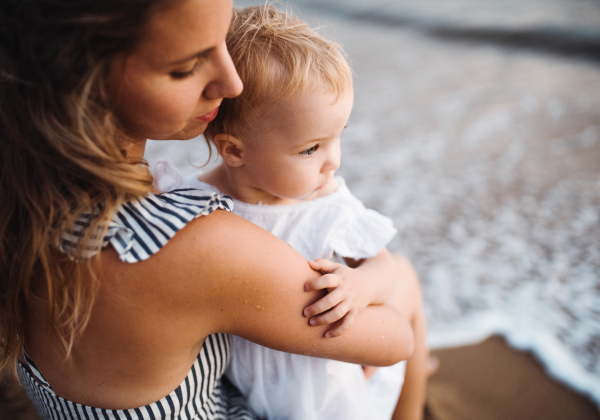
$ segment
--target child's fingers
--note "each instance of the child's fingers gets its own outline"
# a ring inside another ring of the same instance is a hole
[[[353,323],[355,318],[355,311],[350,311],[345,315],[337,325],[325,332],[325,337],[330,338],[336,337],[342,335],[348,331]]]
[[[340,265],[340,264],[331,261],[326,259],[317,259],[308,262],[311,268],[317,271],[319,271],[325,273],[331,272],[336,270]]]
[[[338,275],[332,274],[324,274],[316,279],[305,283],[304,291],[313,291],[325,289],[338,287],[340,284],[340,279]]]
[[[309,318],[327,311],[339,304],[342,300],[342,298],[339,294],[334,292],[328,294],[313,304],[305,308],[303,312],[304,316]]]
[[[350,305],[345,302],[342,302],[330,310],[320,315],[311,317],[309,323],[314,326],[325,325],[331,324],[341,319],[348,313],[350,309]]]

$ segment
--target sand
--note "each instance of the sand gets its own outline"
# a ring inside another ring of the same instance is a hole
[[[557,420],[600,420],[600,412],[589,400],[550,378],[545,373],[540,363],[530,354],[516,351],[508,346],[502,338],[495,336],[477,345],[432,351],[441,361],[440,371],[429,380],[427,398],[427,420],[521,420],[534,419]]]

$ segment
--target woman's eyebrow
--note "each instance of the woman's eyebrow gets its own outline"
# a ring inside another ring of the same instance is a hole
[[[199,58],[203,56],[207,55],[215,49],[217,47],[211,47],[196,53],[190,55],[184,58],[170,63],[172,65],[182,64],[195,58]]]

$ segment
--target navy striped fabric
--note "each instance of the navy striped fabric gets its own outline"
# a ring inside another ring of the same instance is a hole
[[[83,253],[83,257],[90,257],[103,248],[111,244],[119,254],[122,261],[132,263],[145,260],[162,248],[175,234],[179,230],[192,220],[200,216],[209,214],[217,209],[232,210],[232,201],[229,196],[193,189],[181,189],[161,194],[152,194],[147,197],[128,202],[120,208],[110,222],[105,234],[101,240],[97,235],[92,237],[91,243],[86,248]],[[90,214],[84,214],[73,228],[64,232],[59,247],[63,252],[69,255],[74,255],[80,238],[89,222]]]
[[[27,366],[19,363],[18,370],[20,380],[43,420],[70,420],[74,419],[93,420],[180,420],[215,419],[256,420],[255,416],[237,389],[222,377],[231,357],[231,335],[219,334],[208,335],[192,368],[180,386],[161,400],[145,406],[126,410],[111,410],[80,405],[57,396],[38,370],[32,360],[24,353]],[[217,209],[232,210],[232,200],[228,196],[192,189],[181,189],[162,194],[155,194],[126,203],[116,212],[104,236],[86,249],[83,256],[88,257],[109,245],[113,246],[124,262],[134,263],[148,258],[159,250],[187,223],[200,216],[209,214]],[[73,229],[63,234],[59,248],[68,255],[73,255],[90,217],[89,213],[83,216],[75,225]]]
[[[208,336],[192,368],[181,385],[167,396],[160,400],[142,407],[125,410],[111,410],[80,405],[57,396],[43,378],[31,360],[26,356],[29,368],[19,362],[18,369],[20,380],[43,420],[142,420],[175,419],[179,420],[216,419],[257,420],[255,416],[237,389],[222,376],[229,362],[231,354],[231,336],[219,333]]]

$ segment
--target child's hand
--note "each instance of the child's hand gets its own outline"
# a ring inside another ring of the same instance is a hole
[[[318,301],[304,309],[304,315],[310,319],[310,324],[314,326],[330,324],[339,321],[337,325],[325,332],[325,337],[336,337],[348,331],[356,316],[366,308],[370,302],[368,298],[369,294],[365,292],[365,287],[368,283],[361,279],[356,270],[341,264],[335,263],[325,259],[320,259],[308,262],[311,268],[324,274],[320,277],[305,284],[305,291],[328,290],[328,294]]]

